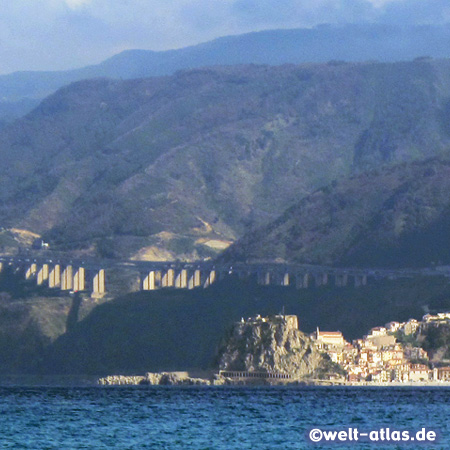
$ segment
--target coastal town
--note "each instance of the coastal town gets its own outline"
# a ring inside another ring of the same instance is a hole
[[[431,360],[428,354],[421,346],[417,337],[422,335],[432,328],[437,328],[444,325],[450,325],[450,313],[439,313],[435,315],[427,314],[421,320],[411,319],[406,322],[390,322],[382,326],[372,328],[367,335],[350,343],[345,340],[341,332],[337,331],[332,332],[316,330],[311,336],[319,349],[327,354],[333,362],[339,365],[346,373],[346,384],[414,383],[441,383],[450,382],[450,364],[443,365],[450,362],[442,358],[439,362]]]

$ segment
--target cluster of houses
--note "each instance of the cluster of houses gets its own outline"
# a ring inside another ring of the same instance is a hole
[[[436,315],[426,314],[420,322],[414,319],[402,323],[391,322],[382,327],[378,327],[371,329],[368,335],[349,343],[344,338],[341,332],[327,332],[318,330],[310,336],[315,340],[317,347],[328,354],[331,360],[344,368],[347,373],[347,381],[351,383],[366,382],[380,383],[397,382],[450,382],[450,367],[437,367],[431,368],[427,352],[421,348],[404,342],[412,339],[402,339],[403,343],[398,342],[397,335],[414,337],[420,329],[445,324],[450,324],[450,313],[440,313]]]

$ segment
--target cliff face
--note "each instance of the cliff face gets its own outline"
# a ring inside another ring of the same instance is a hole
[[[279,315],[266,318],[258,316],[236,324],[228,340],[220,359],[219,366],[220,370],[269,372],[289,375],[293,378],[301,378],[309,375],[313,375],[316,370],[324,368],[327,362],[324,357],[315,347],[311,339],[299,330],[296,316],[283,316]]]

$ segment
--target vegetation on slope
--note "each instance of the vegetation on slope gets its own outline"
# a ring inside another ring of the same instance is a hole
[[[0,275],[0,372],[12,374],[36,373],[40,369],[46,348],[60,336],[66,332],[70,323],[71,314],[74,304],[73,299],[64,295],[57,295],[44,288],[38,288],[30,282],[25,282],[22,276],[13,273],[10,269],[4,268]]]
[[[223,258],[233,260],[260,260],[276,258],[287,261],[350,266],[358,265],[373,267],[423,267],[450,263],[450,200],[448,196],[450,189],[450,161],[434,160],[404,164],[383,170],[377,170],[334,183],[313,193],[290,208],[276,221],[245,236],[224,254]]]
[[[222,67],[181,72],[171,77],[129,81],[93,80],[76,83],[57,92],[26,117],[0,131],[0,219],[4,226],[17,226],[41,233],[52,245],[64,249],[80,249],[103,256],[128,256],[146,248],[170,251],[170,257],[212,256],[215,249],[202,244],[209,239],[225,245],[249,229],[273,220],[289,206],[318,188],[355,172],[409,160],[447,154],[449,146],[450,61],[421,60],[409,63],[385,64],[335,64],[269,67],[265,66]]]
[[[428,353],[431,358],[436,361],[443,360],[447,362],[450,361],[450,327],[448,324],[444,324],[436,327],[428,327],[424,333],[420,337],[422,340],[421,345]]]

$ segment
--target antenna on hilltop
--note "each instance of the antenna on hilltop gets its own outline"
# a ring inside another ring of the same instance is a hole
[[[285,313],[285,307],[283,304],[281,315],[283,315],[284,317]]]

